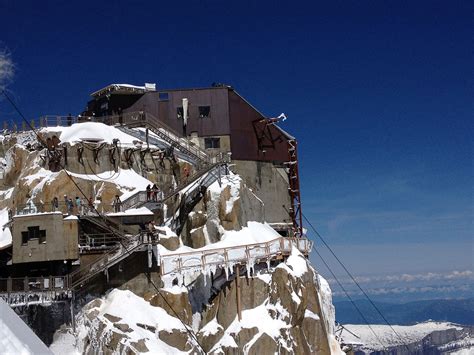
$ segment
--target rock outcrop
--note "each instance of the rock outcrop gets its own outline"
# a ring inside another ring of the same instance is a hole
[[[129,322],[130,316],[119,311],[112,315],[114,309],[110,304],[116,302],[108,297],[92,301],[84,308],[79,317],[86,335],[82,338],[83,352],[88,353],[104,352],[137,353],[139,348],[150,349],[164,343],[174,350],[199,352],[199,343],[207,354],[264,354],[271,353],[294,354],[327,354],[334,353],[334,346],[326,325],[334,321],[333,309],[326,309],[322,298],[330,297],[320,286],[321,279],[296,249],[288,260],[269,270],[265,268],[258,270],[253,276],[243,275],[231,277],[208,303],[201,313],[192,314],[192,302],[186,289],[175,286],[171,290],[162,289],[160,294],[147,294],[142,301],[147,303],[150,314],[159,310],[167,315],[165,319],[156,319],[152,322],[144,315],[142,321],[140,313],[133,317],[135,323]],[[196,334],[197,342],[184,327],[184,323]],[[111,298],[124,297],[116,292],[129,292],[114,290]],[[168,325],[166,319],[174,320],[175,327]],[[182,323],[177,319],[173,310],[177,311]],[[238,305],[240,305],[240,320]],[[129,295],[125,297],[139,297]]]

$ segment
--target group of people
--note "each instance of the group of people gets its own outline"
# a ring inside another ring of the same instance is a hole
[[[64,199],[62,205],[64,206],[66,213],[71,215],[76,214],[74,215],[80,214],[82,215],[86,213],[86,210],[93,210],[93,201],[91,196],[88,201],[83,201],[80,197],[76,196],[74,199],[64,194]],[[58,198],[54,197],[51,202],[51,211],[60,211],[60,204]]]
[[[153,186],[148,185],[146,188],[146,195],[147,201],[157,202],[162,200],[164,196],[163,193],[163,191],[158,188],[156,184],[153,184]]]

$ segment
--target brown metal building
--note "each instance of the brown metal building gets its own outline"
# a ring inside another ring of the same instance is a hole
[[[292,224],[292,212],[300,208],[298,173],[297,165],[291,168],[286,164],[291,160],[291,156],[296,157],[296,140],[276,125],[277,119],[270,119],[266,117],[231,87],[226,85],[214,84],[207,88],[156,90],[155,85],[136,86],[125,84],[112,84],[91,94],[92,98],[82,115],[99,117],[118,115],[142,111],[152,115],[157,120],[174,130],[178,135],[189,138],[192,142],[209,151],[230,152],[236,171],[265,204],[266,218],[268,222]],[[187,104],[187,112],[183,110]]]
[[[183,136],[194,137],[202,137],[204,141],[203,148],[226,150],[226,140],[231,143],[229,149],[232,153],[232,159],[243,160],[283,162],[288,160],[288,154],[285,133],[276,126],[263,127],[258,121],[266,117],[247,101],[231,87],[222,85],[207,88],[162,90],[152,91],[145,88],[122,84],[113,84],[92,94],[93,99],[88,103],[87,110],[82,114],[90,116],[99,116],[114,115],[129,112],[144,111],[151,114]],[[187,121],[186,128],[184,124],[183,99],[187,99],[188,103]]]

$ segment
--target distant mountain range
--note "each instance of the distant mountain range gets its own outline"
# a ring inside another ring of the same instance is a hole
[[[416,301],[400,304],[395,304],[379,302],[374,302],[384,316],[391,324],[404,325],[409,325],[430,320],[451,322],[466,325],[474,325],[474,297],[467,299],[433,300]],[[366,324],[354,307],[349,301],[334,302],[336,310],[336,321],[342,324]],[[355,302],[369,323],[374,324],[383,324],[385,323],[381,317],[367,300],[357,300]]]

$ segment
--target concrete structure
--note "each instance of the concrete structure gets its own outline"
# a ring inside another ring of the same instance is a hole
[[[12,260],[13,264],[23,263],[52,261],[71,260],[75,260],[79,258],[78,240],[78,220],[76,216],[71,216],[64,218],[62,212],[53,212],[25,215],[18,215],[13,217],[14,225],[12,236],[13,251]]]

